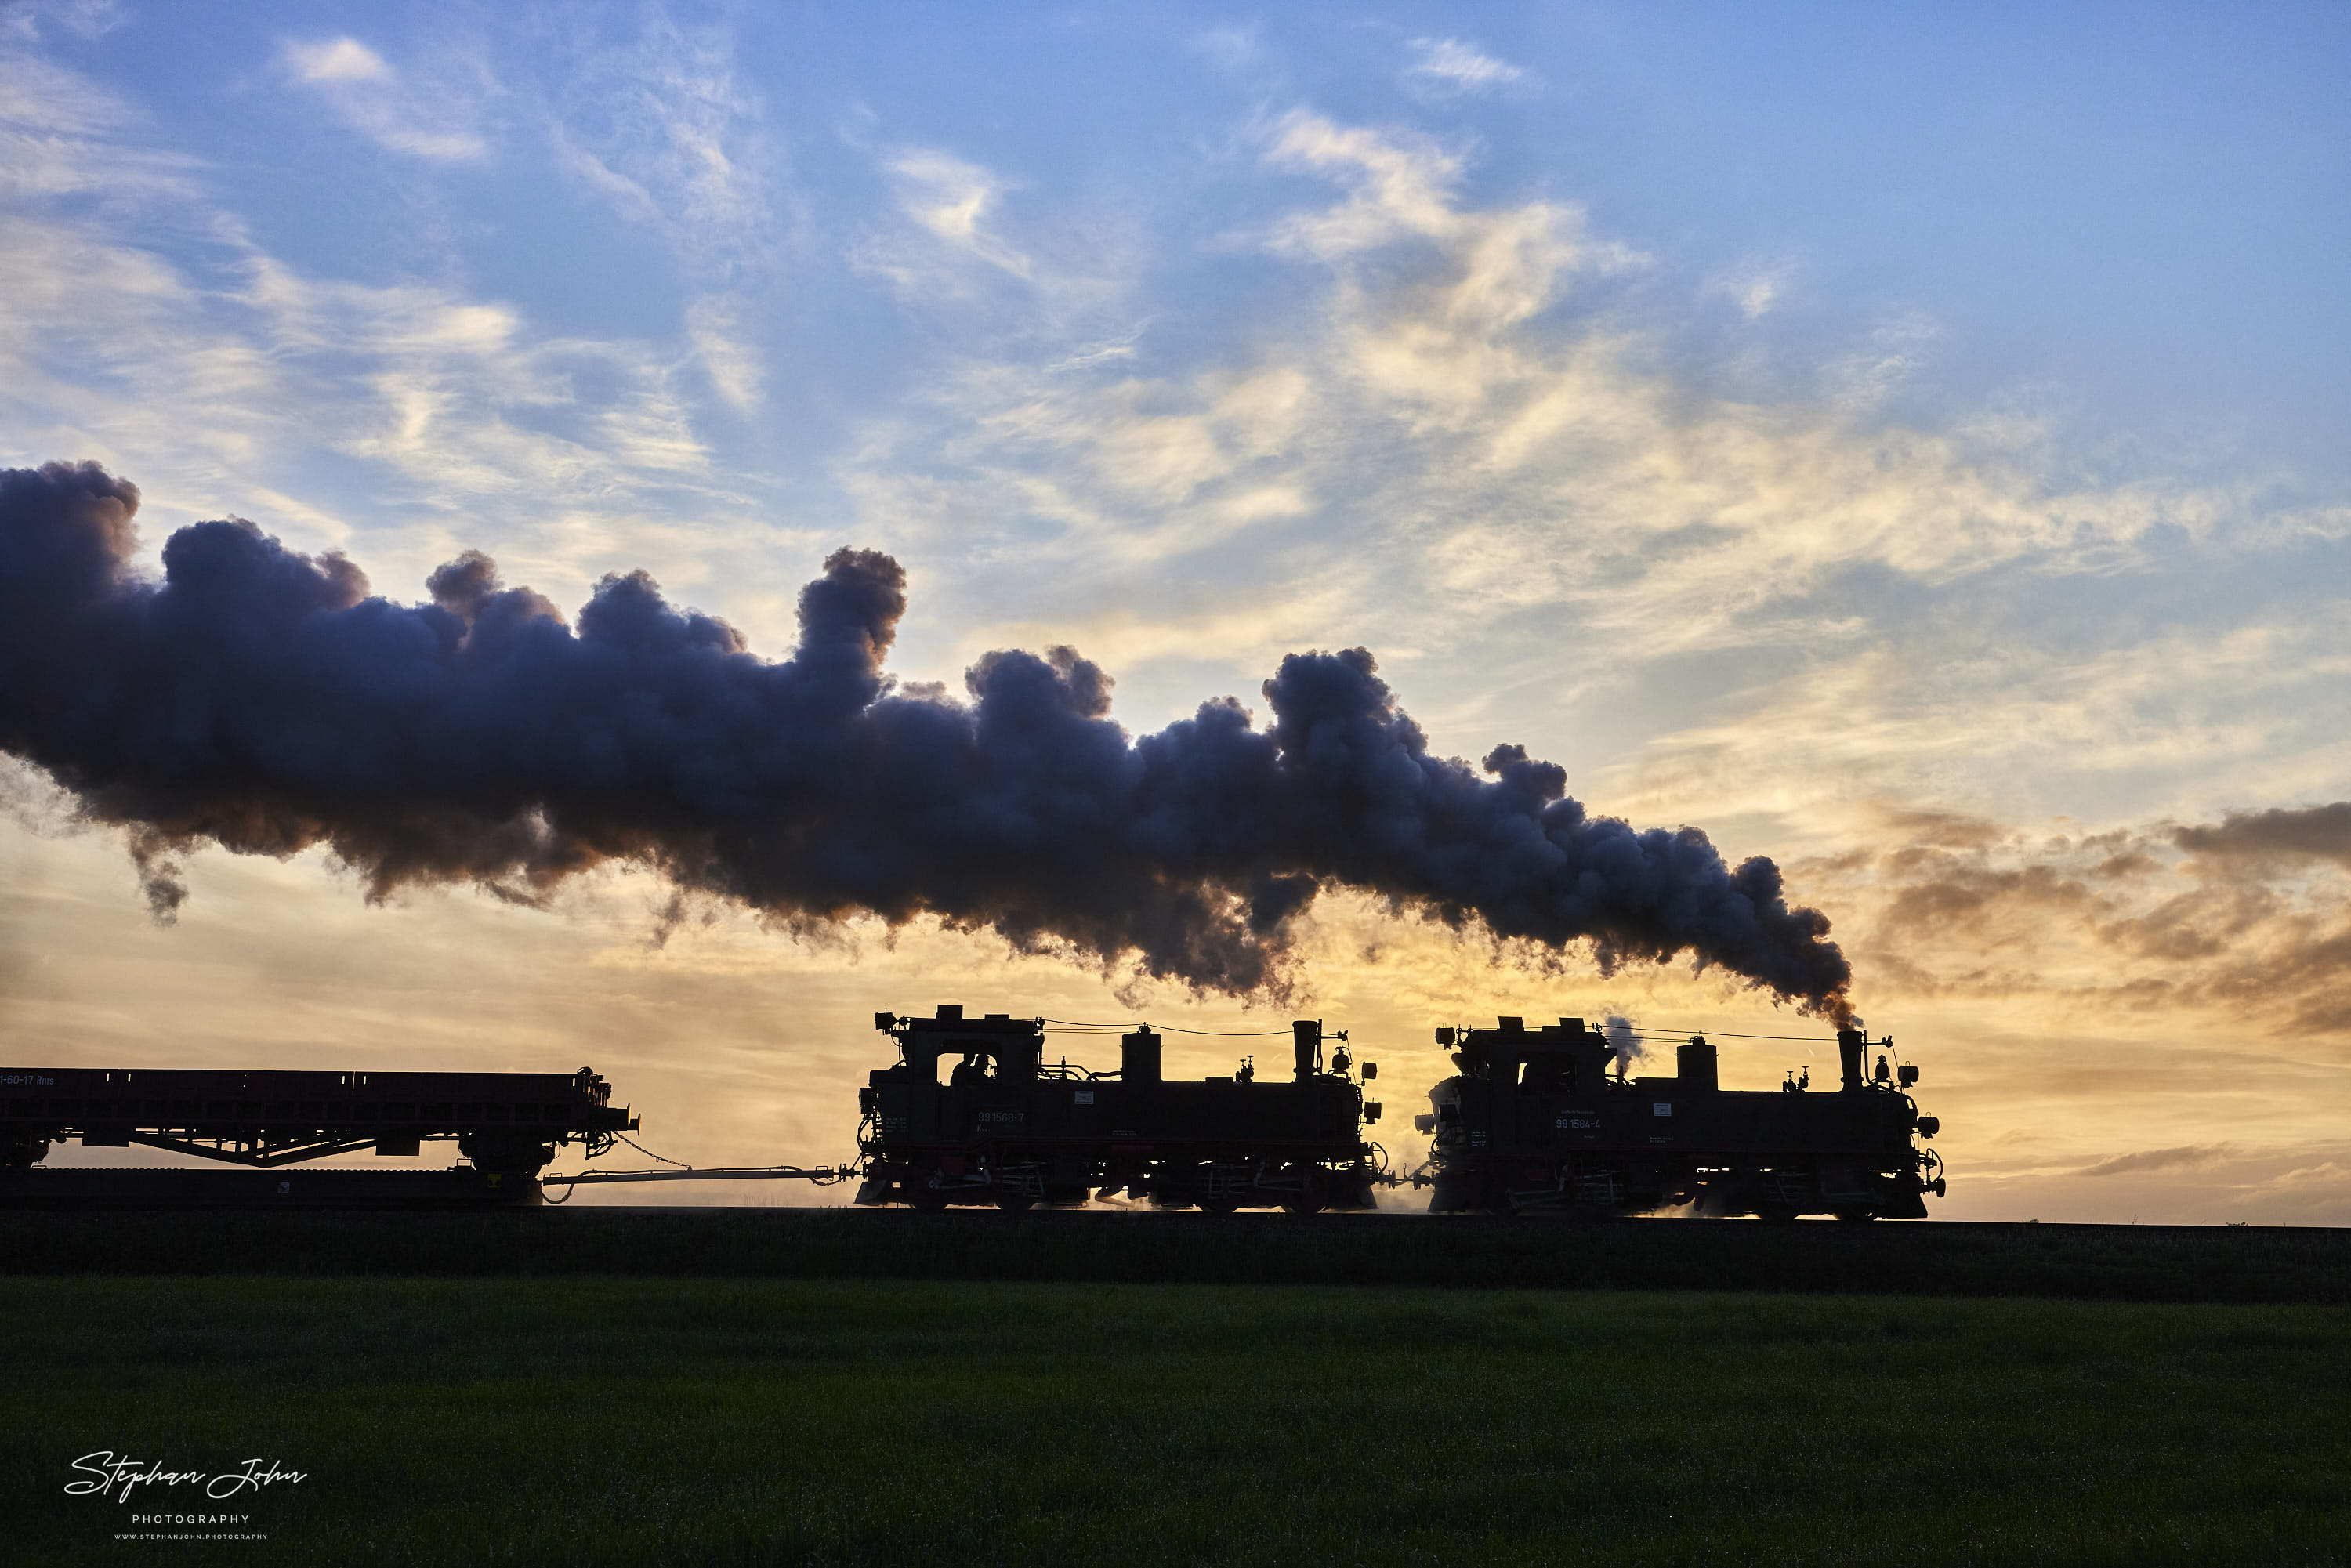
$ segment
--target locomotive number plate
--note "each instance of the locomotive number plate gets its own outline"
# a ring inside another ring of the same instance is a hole
[[[979,1124],[1018,1124],[1025,1121],[1025,1112],[1016,1111],[981,1111],[976,1118]]]
[[[1073,1104],[1089,1105],[1094,1103],[1095,1098],[1094,1092],[1089,1088],[1073,1092]]]
[[[1601,1129],[1601,1120],[1597,1115],[1586,1114],[1568,1114],[1560,1116],[1556,1120],[1556,1128],[1581,1133],[1597,1134]]]

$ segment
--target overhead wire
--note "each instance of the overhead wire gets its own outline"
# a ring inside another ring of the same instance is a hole
[[[1220,1038],[1259,1038],[1290,1034],[1290,1029],[1252,1031],[1220,1031],[1129,1023],[1053,1019],[1049,1018],[1040,1021],[1058,1028],[1105,1033],[1129,1031],[1138,1028],[1153,1028],[1155,1032]],[[1674,1026],[1632,1024],[1634,1034],[1664,1036],[1688,1033],[1700,1033],[1718,1038],[1833,1043],[1834,1036],[1808,1036],[1750,1033],[1711,1030],[1683,1030]]]
[[[1130,1031],[1137,1028],[1151,1028],[1156,1032],[1221,1038],[1256,1038],[1290,1035],[1292,1031],[1287,1029],[1255,1031],[1219,1031],[1121,1023],[1102,1023],[1045,1019],[1041,1022],[1058,1027],[1100,1032]]]
[[[1826,1043],[1834,1042],[1835,1037],[1805,1036],[1745,1033],[1711,1030],[1685,1030],[1669,1026],[1652,1025],[1644,1030],[1636,1025],[1634,1032],[1637,1035],[1648,1032],[1659,1035],[1700,1034],[1712,1038],[1784,1040]]]

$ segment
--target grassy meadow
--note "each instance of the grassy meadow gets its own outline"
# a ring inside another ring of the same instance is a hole
[[[18,1274],[0,1279],[0,1484],[11,1560],[29,1563],[2336,1563],[2351,1560],[2351,1312],[2330,1305],[1353,1286],[688,1278],[102,1277]],[[308,1477],[240,1503],[146,1495],[130,1506],[62,1494],[75,1457],[106,1449],[207,1471],[262,1456]],[[124,1515],[152,1508],[247,1511],[266,1542],[115,1542]]]
[[[1632,1221],[1597,1224],[1484,1216],[1206,1214],[1073,1211],[918,1213],[841,1208],[580,1207],[476,1212],[193,1209],[184,1211],[0,1210],[0,1273],[468,1277],[598,1275],[1145,1283],[1322,1284],[2067,1297],[2141,1301],[2351,1304],[2351,1228],[1817,1223],[1774,1226],[1738,1221]]]

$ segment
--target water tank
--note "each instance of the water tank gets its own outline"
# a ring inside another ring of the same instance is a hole
[[[1719,1068],[1717,1049],[1702,1037],[1695,1037],[1677,1049],[1677,1074],[1681,1092],[1712,1092],[1719,1089]]]

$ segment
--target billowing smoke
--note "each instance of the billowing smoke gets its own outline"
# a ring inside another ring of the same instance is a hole
[[[1635,1060],[1645,1055],[1644,1044],[1630,1019],[1620,1015],[1611,1014],[1604,1019],[1603,1033],[1614,1051],[1620,1068],[1626,1068]]]
[[[348,559],[300,556],[241,520],[196,523],[169,538],[161,583],[131,574],[137,490],[93,465],[0,473],[0,747],[47,769],[95,821],[128,825],[159,915],[184,896],[169,855],[202,841],[278,856],[323,843],[382,894],[405,883],[474,882],[508,897],[538,898],[566,875],[612,858],[655,867],[682,888],[733,898],[786,922],[921,916],[1207,990],[1280,995],[1290,974],[1294,920],[1323,887],[1360,888],[1403,910],[1554,947],[1589,937],[1603,967],[1686,954],[1818,1013],[1843,1016],[1849,969],[1819,912],[1790,905],[1768,858],[1729,866],[1697,829],[1636,831],[1566,798],[1564,770],[1501,745],[1477,768],[1431,754],[1363,649],[1289,655],[1263,687],[1272,723],[1260,730],[1237,700],[1217,698],[1157,733],[1133,739],[1108,717],[1110,678],[1068,648],[989,653],[967,672],[967,702],[896,690],[882,666],[905,604],[903,570],[884,554],[842,549],[799,596],[799,647],[781,663],[758,659],[725,622],[671,606],[644,573],[605,578],[572,628],[538,594],[501,585],[492,561],[471,552],[431,575],[432,602],[405,607],[377,597]]]

